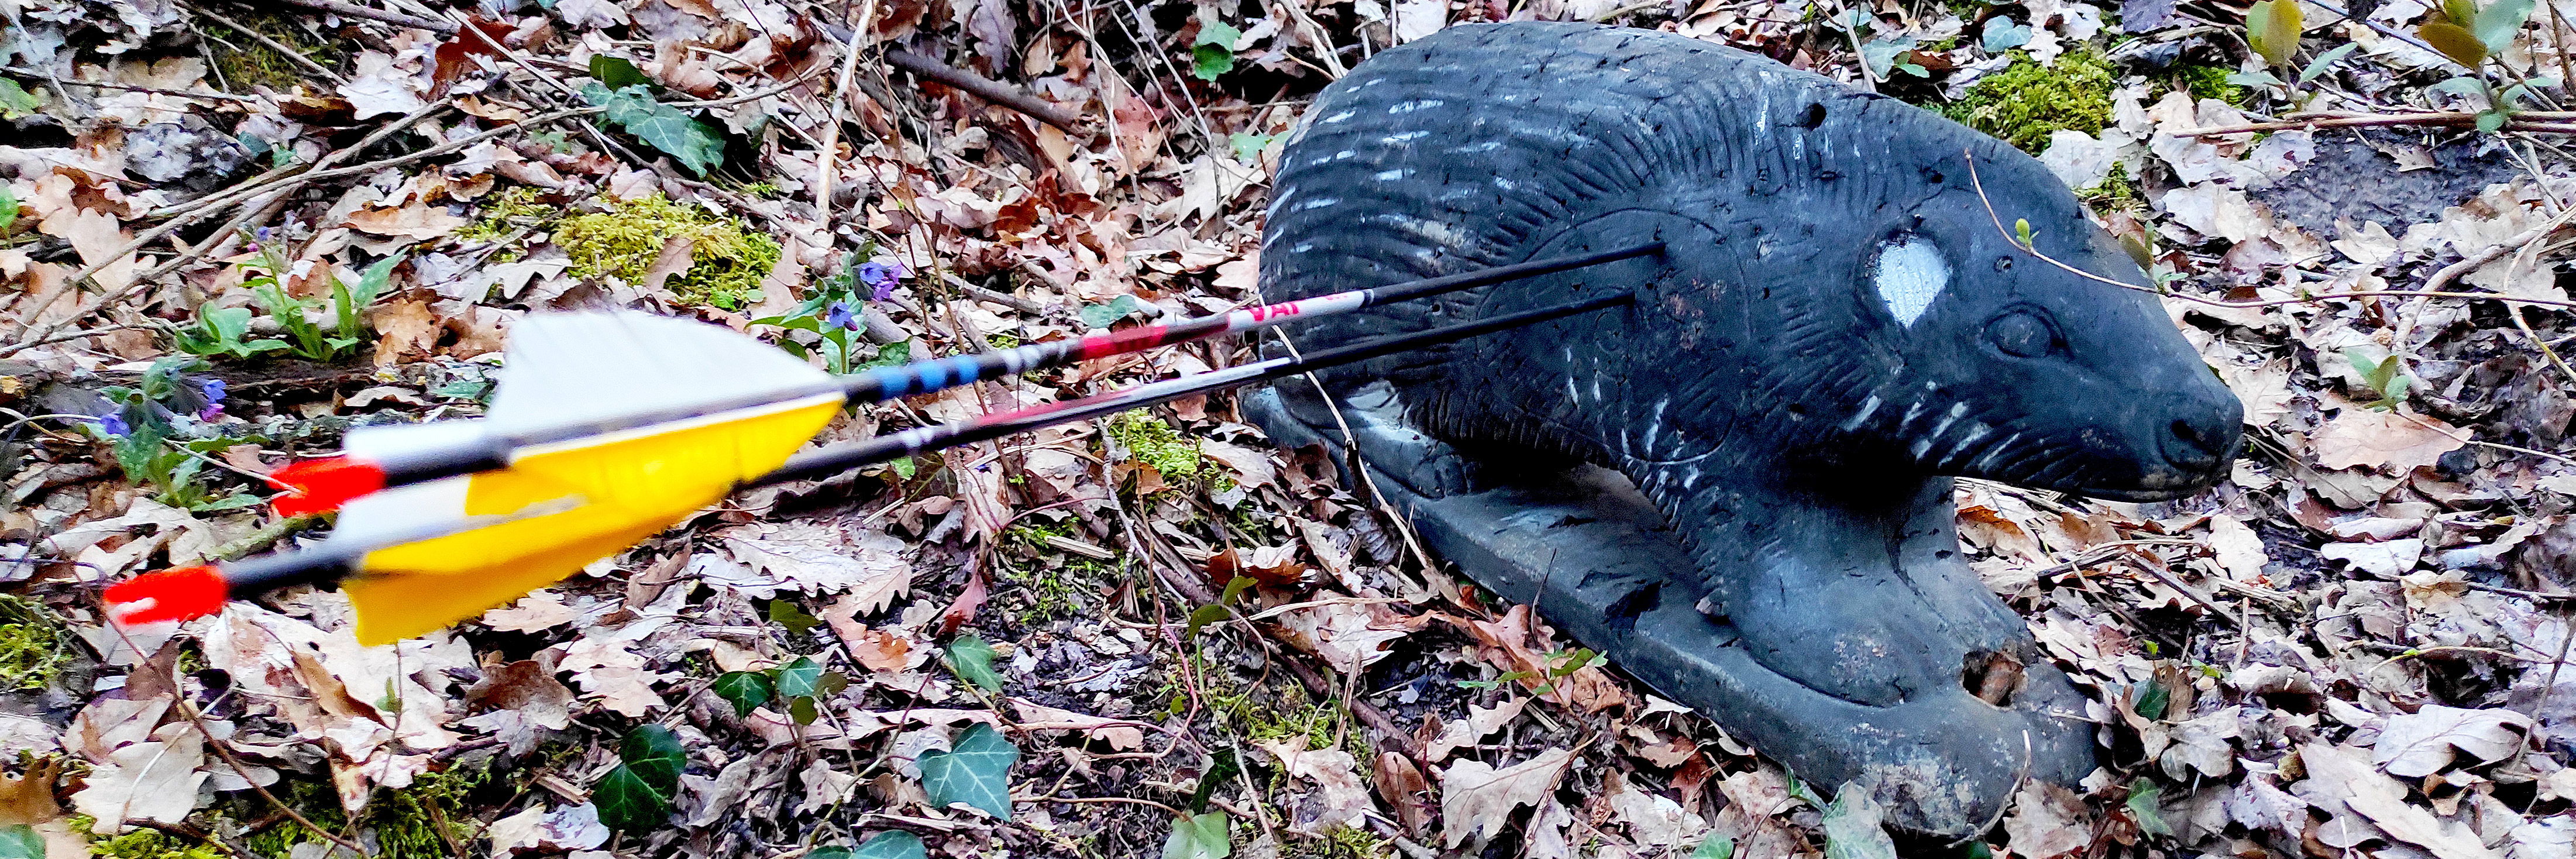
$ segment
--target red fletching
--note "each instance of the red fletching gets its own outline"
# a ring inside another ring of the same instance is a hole
[[[333,511],[346,501],[378,491],[385,487],[385,473],[375,465],[343,456],[300,461],[281,467],[268,476],[269,482],[289,492],[272,499],[273,509],[281,516],[298,516]]]
[[[191,566],[145,574],[110,586],[104,594],[114,621],[127,626],[164,621],[189,619],[219,613],[228,598],[229,588],[220,571],[213,566]]]

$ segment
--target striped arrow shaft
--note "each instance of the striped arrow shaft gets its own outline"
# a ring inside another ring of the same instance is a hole
[[[853,403],[925,394],[1011,375],[1279,325],[1301,319],[1335,315],[1371,307],[1659,253],[1665,245],[1658,241],[1600,252],[1538,260],[1459,274],[1240,309],[1225,313],[983,353],[922,361],[856,373],[812,388],[712,400],[682,408],[635,412],[526,432],[487,435],[472,441],[358,463],[340,457],[293,464],[272,477],[279,485],[302,490],[314,485],[309,475],[341,473],[358,482],[355,492],[315,493],[316,501],[331,495],[329,502],[298,504],[293,495],[281,500],[280,513],[323,512],[346,498],[380,489],[506,467],[519,450],[791,400],[837,390]]]
[[[984,441],[1058,424],[1079,421],[1193,395],[1280,378],[1632,303],[1633,293],[1621,292],[1593,299],[1314,352],[1301,357],[1285,357],[1152,383],[1081,399],[1014,410],[822,448],[792,457],[780,468],[740,485],[750,487],[825,476],[934,449]],[[361,542],[326,540],[315,547],[208,567],[192,567],[151,574],[121,584],[107,594],[110,604],[132,603],[117,591],[156,577],[194,577],[206,585],[199,592],[216,594],[209,604],[202,597],[187,603],[196,612],[159,604],[150,608],[150,619],[189,617],[220,610],[221,601],[286,586],[330,582],[358,574],[367,554],[396,545],[439,537],[556,511],[546,508],[504,516],[477,517],[392,538]],[[139,595],[146,591],[137,587],[126,594]]]

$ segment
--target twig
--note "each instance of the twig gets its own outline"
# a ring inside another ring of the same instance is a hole
[[[860,40],[872,27],[877,5],[876,0],[868,0],[861,13],[858,23],[844,45],[845,54],[833,89],[829,95],[828,118],[823,139],[817,153],[817,176],[814,185],[817,223],[823,232],[827,250],[836,243],[831,219],[833,187],[841,163],[838,155],[839,139],[849,91],[852,85],[862,48]]]
[[[952,274],[947,274],[942,278],[967,297],[974,300],[1001,304],[1023,313],[1041,317],[1045,315],[1046,307],[1020,297],[978,286]]]
[[[335,71],[321,64],[297,49],[263,33],[217,13],[189,3],[186,8],[247,36],[264,46],[337,83],[347,83],[347,79]]]
[[[429,30],[443,34],[455,34],[460,28],[455,25],[393,12],[384,11],[339,0],[268,0],[275,2],[351,17],[362,18],[417,29]]]
[[[63,80],[41,71],[11,67],[0,67],[0,73],[13,74],[47,79],[51,83],[61,85],[149,93],[182,98],[244,102],[256,102],[256,98],[216,92],[190,92],[160,88],[111,83],[77,80]]]
[[[937,60],[898,48],[890,48],[883,54],[888,63],[923,78],[965,91],[991,102],[1025,114],[1069,133],[1079,133],[1080,117],[1017,87],[990,80],[970,72],[952,67]]]

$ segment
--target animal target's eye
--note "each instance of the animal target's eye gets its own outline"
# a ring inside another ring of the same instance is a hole
[[[2056,338],[2053,327],[2036,313],[2026,310],[2014,310],[1998,317],[1989,323],[1986,334],[1988,341],[1996,348],[2008,354],[2023,357],[2042,357],[2053,351]]]

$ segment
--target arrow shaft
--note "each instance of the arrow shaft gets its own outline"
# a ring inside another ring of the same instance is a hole
[[[1376,306],[1660,253],[1665,244],[1656,241],[1601,252],[1544,259],[1459,274],[1252,307],[1175,322],[1093,334],[1079,338],[874,369],[813,386],[698,403],[686,407],[628,413],[525,432],[491,435],[463,444],[386,457],[372,464],[383,473],[383,486],[392,487],[507,467],[518,451],[528,448],[766,405],[837,390],[853,402],[870,402],[929,393],[1011,375],[1279,325],[1296,320],[1336,315]]]
[[[989,440],[1057,424],[1083,420],[1202,393],[1266,381],[1632,303],[1633,293],[1621,292],[1588,300],[1309,353],[1302,358],[1286,357],[1158,382],[1077,400],[1020,409],[828,447],[791,457],[783,467],[739,485],[743,488],[820,477],[929,450]],[[222,564],[220,574],[233,598],[295,584],[318,584],[359,574],[366,555],[378,550],[554,512],[557,508],[541,507],[504,516],[475,517],[393,537],[356,543],[327,540],[312,548]]]

